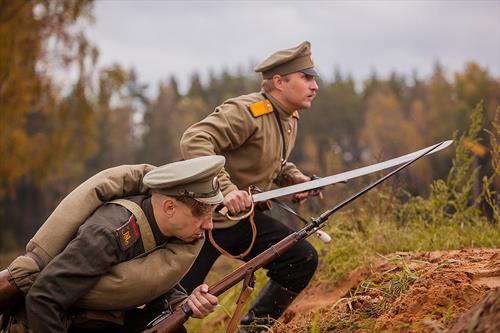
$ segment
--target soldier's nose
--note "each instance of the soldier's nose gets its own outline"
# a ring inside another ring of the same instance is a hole
[[[211,215],[207,220],[203,222],[202,227],[203,230],[205,230],[209,231],[213,229],[213,223]]]
[[[312,81],[312,85],[311,89],[316,91],[320,88],[319,87],[317,83],[316,80],[314,80]]]

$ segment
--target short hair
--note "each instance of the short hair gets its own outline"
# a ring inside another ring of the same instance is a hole
[[[198,201],[191,197],[185,196],[173,196],[177,201],[181,202],[187,206],[191,209],[191,212],[194,217],[200,217],[210,212],[211,212],[212,209],[214,205],[209,204]]]
[[[273,79],[263,79],[261,83],[261,88],[263,91],[268,93],[273,91],[275,89],[274,84],[272,80]]]
[[[272,92],[275,88],[272,78],[270,79],[263,79],[261,83],[261,88],[264,92],[268,93]],[[286,74],[281,76],[287,83],[290,79],[289,74]],[[278,75],[280,74],[275,74]]]
[[[194,198],[184,195],[174,196],[170,195],[166,195],[153,188],[152,193],[164,197],[172,198],[182,203],[190,208],[191,212],[194,217],[200,217],[206,214],[211,211],[214,205],[203,203],[194,199]]]

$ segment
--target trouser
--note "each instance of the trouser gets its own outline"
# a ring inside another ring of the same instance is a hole
[[[268,270],[267,276],[274,281],[290,290],[298,293],[306,287],[316,270],[318,261],[317,253],[313,246],[305,240],[300,240],[297,244],[264,267]],[[250,252],[243,260],[248,261],[294,232],[278,221],[260,211],[255,210],[254,220],[257,228],[257,234],[255,242]],[[245,251],[251,242],[252,232],[250,222],[246,219],[231,227],[223,229],[216,229],[212,230],[214,239],[218,245],[231,254],[236,255]],[[202,284],[208,273],[216,260],[221,254],[207,238],[192,267],[180,283],[186,290],[190,294],[194,288]]]

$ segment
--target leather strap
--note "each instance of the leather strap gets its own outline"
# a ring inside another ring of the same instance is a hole
[[[252,268],[246,272],[241,292],[237,301],[237,305],[232,317],[227,327],[226,333],[234,333],[238,327],[242,314],[243,314],[244,306],[248,298],[254,290],[255,278],[253,269]]]
[[[125,199],[116,199],[109,202],[120,205],[124,207],[132,213],[135,217],[140,230],[141,238],[145,252],[147,252],[156,247],[156,242],[151,228],[144,212],[138,204],[132,201]]]
[[[224,250],[221,246],[218,245],[214,239],[212,234],[212,230],[211,229],[208,233],[209,239],[212,245],[220,252],[224,255],[234,259],[243,259],[251,250],[254,244],[256,237],[256,226],[254,220],[254,213],[252,209],[252,212],[249,217],[249,221],[251,225],[252,231],[252,239],[250,244],[248,248],[242,253],[238,255],[233,255]]]

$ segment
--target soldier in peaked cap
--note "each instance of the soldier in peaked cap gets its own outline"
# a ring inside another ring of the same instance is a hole
[[[250,196],[246,191],[252,184],[265,191],[270,189],[273,183],[283,186],[309,181],[309,177],[300,172],[296,166],[288,160],[296,139],[300,110],[309,109],[318,89],[316,81],[317,73],[311,55],[311,44],[306,41],[293,48],[277,51],[256,67],[255,71],[262,74],[262,91],[226,100],[211,114],[185,131],[180,144],[183,157],[188,158],[218,154],[226,157],[226,164],[219,178],[225,198],[223,203],[234,216],[251,206]],[[192,290],[201,283],[221,253],[248,261],[293,232],[284,224],[256,209],[253,220],[256,226],[256,241],[252,244],[252,220],[248,218],[238,221],[230,221],[217,213],[214,218],[214,229],[211,233],[210,242],[205,242],[199,256],[181,283],[188,290]],[[260,331],[280,316],[297,295],[307,286],[317,267],[317,253],[310,243],[304,240],[267,266],[269,280],[248,313],[241,321],[240,331]],[[296,199],[305,200],[309,193],[296,194]]]
[[[22,319],[25,312],[29,329],[38,332],[62,332],[73,329],[94,331],[98,327],[105,331],[142,331],[151,318],[176,303],[187,302],[196,317],[203,317],[212,312],[217,304],[217,298],[208,293],[208,285],[201,284],[188,294],[177,284],[192,264],[203,243],[204,232],[213,228],[212,215],[216,205],[222,202],[223,197],[216,177],[223,167],[226,158],[217,155],[201,157],[169,164],[156,168],[148,165],[119,167],[107,170],[84,183],[75,190],[80,197],[83,193],[92,201],[87,193],[97,193],[100,201],[103,197],[103,189],[115,191],[134,191],[146,193],[106,202],[99,207],[82,223],[76,222],[69,218],[63,221],[49,218],[32,240],[36,247],[27,247],[29,252],[12,263],[8,270],[17,286],[23,286],[23,263],[34,257],[39,266],[39,271],[31,285],[26,291],[24,311],[20,311],[16,319]],[[65,243],[60,253],[54,253],[54,243]],[[70,239],[64,239],[64,231],[70,229],[76,230]],[[135,178],[139,172],[146,175],[138,182]],[[79,202],[81,209],[87,212],[86,202]],[[146,303],[146,307],[141,310],[133,308]],[[59,211],[55,216],[69,216]],[[52,255],[49,259],[42,257],[48,253]],[[66,207],[66,213],[70,213],[70,207]]]

